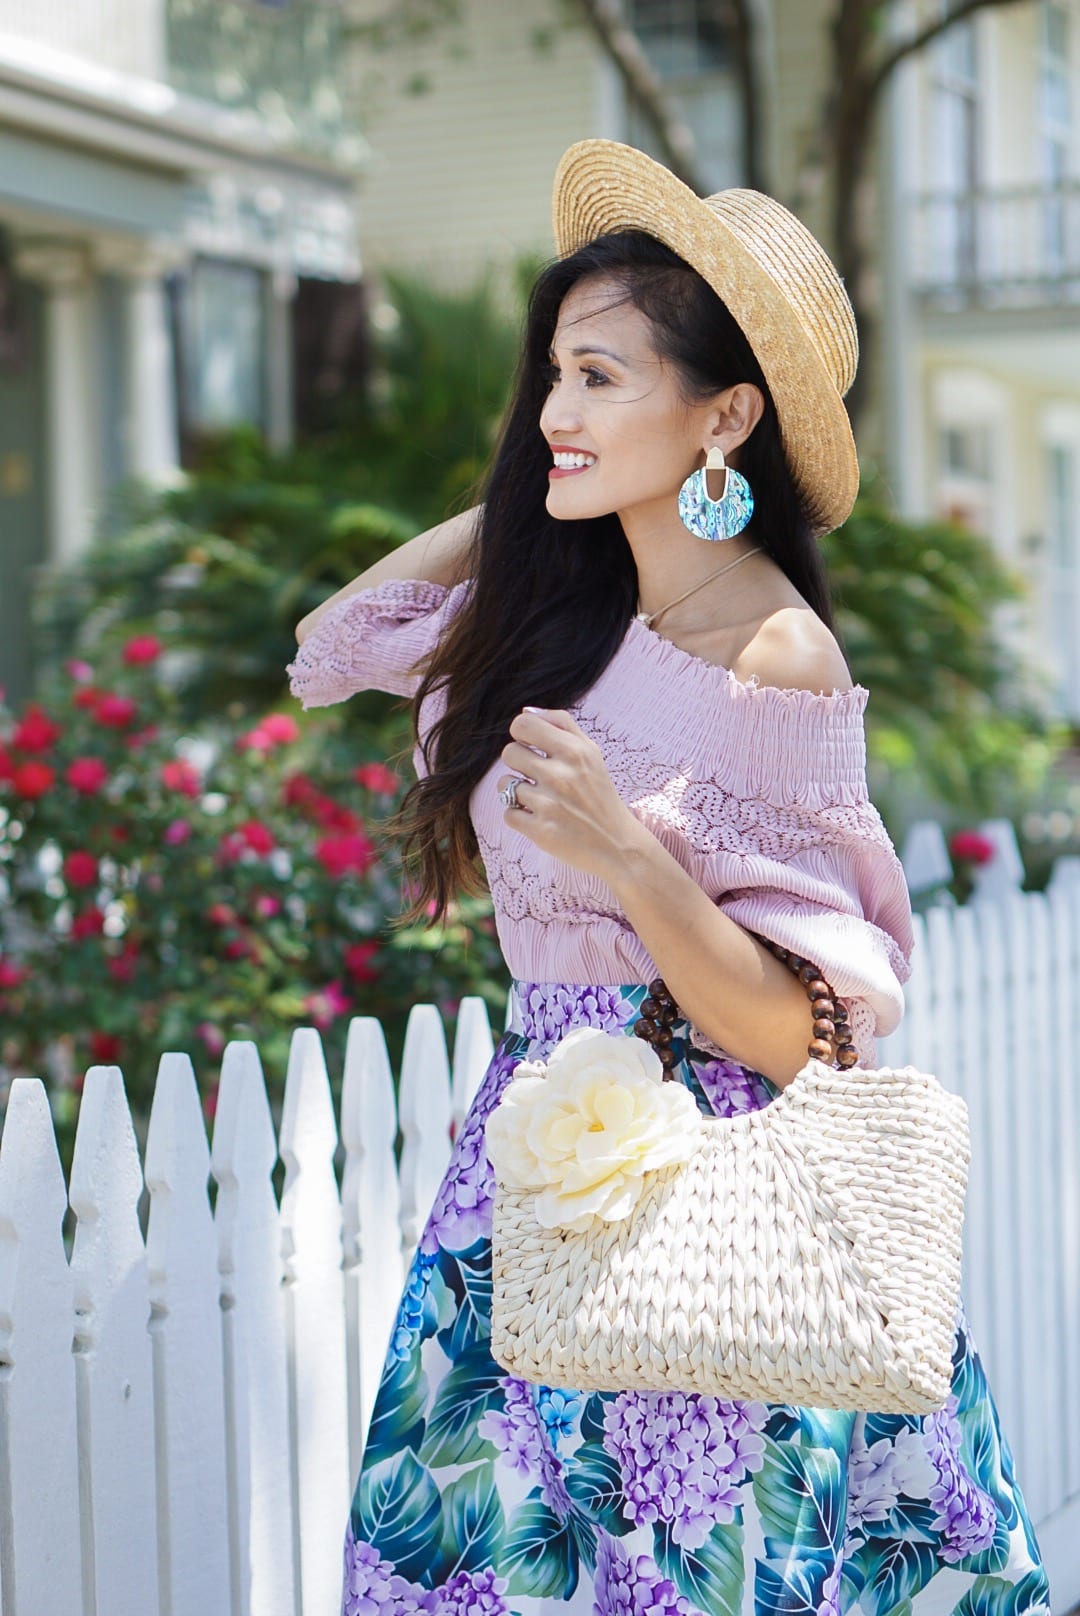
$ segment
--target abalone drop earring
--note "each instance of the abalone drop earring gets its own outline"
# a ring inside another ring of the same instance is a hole
[[[750,521],[754,507],[754,498],[746,478],[734,468],[727,465],[722,450],[716,445],[708,451],[705,466],[692,473],[681,486],[678,499],[679,516],[686,528],[701,539],[713,542],[729,539],[743,531]],[[723,477],[720,494],[715,500],[709,493],[708,478],[710,472],[720,472]]]

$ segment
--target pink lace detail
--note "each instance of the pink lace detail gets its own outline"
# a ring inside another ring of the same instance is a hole
[[[291,691],[306,708],[336,703],[364,689],[381,689],[397,695],[412,695],[420,678],[417,666],[435,647],[442,629],[458,609],[469,585],[463,583],[452,590],[423,580],[392,580],[348,596],[325,614],[306,637],[288,670]]]

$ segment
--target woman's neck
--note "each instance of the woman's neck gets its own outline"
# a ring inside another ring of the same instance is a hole
[[[676,597],[704,580],[724,563],[758,547],[755,538],[743,533],[720,544],[703,541],[690,533],[666,500],[663,509],[640,507],[618,514],[636,566],[640,607],[646,613],[656,613]],[[710,593],[707,586],[695,600],[698,604]],[[717,591],[725,589],[722,580],[717,580]],[[745,572],[741,569],[734,576],[743,580]]]

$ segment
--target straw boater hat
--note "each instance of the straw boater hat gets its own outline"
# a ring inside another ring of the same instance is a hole
[[[851,512],[860,479],[852,430],[842,398],[854,379],[859,350],[854,314],[838,273],[819,243],[792,213],[772,198],[752,190],[732,188],[701,199],[666,168],[630,146],[596,138],[576,143],[566,152],[556,173],[553,202],[554,230],[559,256],[565,256],[606,233],[636,228],[667,244],[715,290],[745,333],[765,375],[777,413],[787,461],[817,533],[837,528]]]

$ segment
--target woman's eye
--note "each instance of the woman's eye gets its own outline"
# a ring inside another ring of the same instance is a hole
[[[589,388],[605,385],[609,382],[609,378],[598,368],[590,366],[581,368],[579,373],[584,380],[584,385]],[[560,368],[552,363],[548,363],[543,370],[543,379],[549,388],[557,384],[561,378]]]

